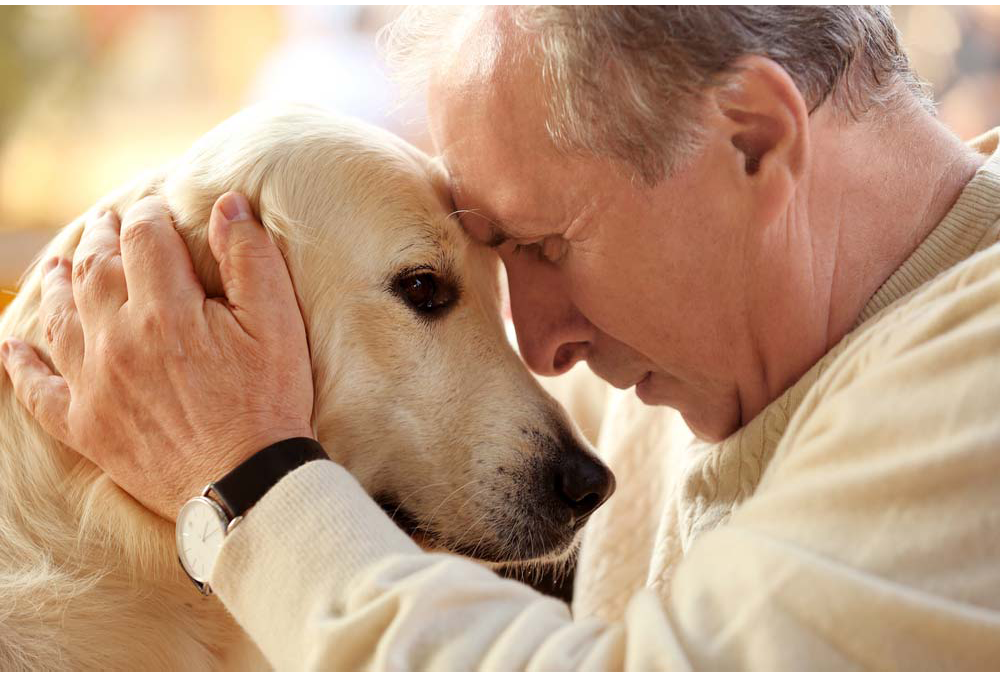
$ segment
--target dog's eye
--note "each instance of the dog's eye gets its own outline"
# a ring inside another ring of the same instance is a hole
[[[454,289],[450,284],[433,274],[429,273],[418,273],[399,279],[396,283],[396,291],[405,302],[418,313],[428,315],[435,315],[450,305],[454,299]]]

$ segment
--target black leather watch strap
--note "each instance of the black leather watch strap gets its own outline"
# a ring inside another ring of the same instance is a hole
[[[284,440],[264,448],[235,468],[224,477],[210,486],[232,519],[239,517],[260,500],[267,491],[281,480],[284,476],[310,461],[329,459],[321,445],[315,440],[303,437]]]

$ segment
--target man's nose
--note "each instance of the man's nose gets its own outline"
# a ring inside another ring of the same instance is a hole
[[[540,375],[553,376],[566,372],[576,363],[585,358],[593,338],[594,327],[575,307],[564,287],[564,283],[558,268],[534,260],[513,262],[506,264],[512,315],[521,356],[530,369]]]

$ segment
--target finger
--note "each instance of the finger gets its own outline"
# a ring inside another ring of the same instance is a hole
[[[171,214],[164,200],[158,197],[146,197],[133,205],[123,217],[121,229],[121,251],[130,305],[154,305],[174,311],[179,307],[200,304],[204,299],[204,291],[194,271],[192,260],[186,245],[174,226]]]
[[[88,218],[82,235],[73,257],[72,284],[76,306],[83,322],[98,321],[117,312],[128,299],[119,246],[118,219],[112,211],[103,211]]]
[[[302,325],[302,319],[286,263],[279,249],[253,215],[247,199],[238,193],[228,192],[216,202],[211,215],[209,229],[209,243],[214,256],[220,267],[220,275],[227,301],[234,316],[247,332],[254,336],[262,328],[275,325],[284,326]]]
[[[11,379],[16,397],[25,407],[47,433],[68,445],[67,422],[70,400],[70,391],[65,379],[54,374],[40,358],[32,347],[19,340],[9,338],[0,345],[0,358]]]
[[[74,294],[71,280],[72,264],[66,259],[57,257],[49,260],[44,264],[41,288],[40,318],[53,363],[62,375],[70,381],[75,381],[80,369],[84,353],[84,336],[74,299]]]

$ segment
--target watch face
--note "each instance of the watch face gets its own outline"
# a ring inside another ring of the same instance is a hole
[[[207,583],[222,545],[227,525],[227,519],[219,506],[209,498],[197,497],[187,502],[182,508],[178,516],[176,534],[178,553],[181,563],[189,575],[198,582]]]

